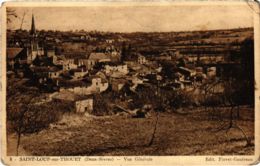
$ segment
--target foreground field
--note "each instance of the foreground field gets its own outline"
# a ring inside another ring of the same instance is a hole
[[[176,113],[160,113],[154,140],[152,145],[148,145],[152,135],[156,117],[153,112],[149,118],[129,118],[122,116],[98,117],[86,116],[71,114],[64,115],[63,119],[56,124],[52,124],[49,128],[38,133],[22,136],[21,147],[19,151],[19,155],[42,155],[46,156],[57,155],[144,155],[234,155],[252,155],[254,152],[254,112],[252,108],[244,107],[241,110],[241,116],[237,123],[245,132],[251,141],[251,145],[247,146],[243,135],[241,131],[236,129],[232,129],[228,132],[223,131],[215,132],[221,122],[217,120],[213,120],[209,118],[209,114],[202,109],[183,110],[184,114]],[[12,155],[15,144],[15,137],[10,135],[8,138],[8,154]]]

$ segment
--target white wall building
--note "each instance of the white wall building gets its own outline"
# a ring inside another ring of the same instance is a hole
[[[110,74],[117,73],[117,72],[123,74],[127,74],[128,72],[128,68],[126,64],[121,64],[123,65],[106,65],[105,68],[105,72],[106,74]]]
[[[147,61],[146,57],[145,57],[141,55],[139,55],[137,61],[139,64],[146,64],[147,62]]]
[[[93,110],[93,99],[91,98],[87,98],[89,99],[79,100],[75,102],[76,112],[78,113],[82,113],[86,112],[91,113]]]

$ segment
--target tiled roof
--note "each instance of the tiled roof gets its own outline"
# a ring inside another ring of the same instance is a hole
[[[76,80],[78,81],[73,81],[61,80],[59,84],[61,87],[71,88],[78,87],[86,87],[90,85],[92,84],[84,81]]]
[[[110,59],[111,58],[110,55],[103,53],[91,53],[89,57],[89,59],[94,60]]]
[[[69,71],[73,73],[76,72],[86,72],[87,70],[85,66],[82,67],[74,69],[72,69]]]
[[[7,48],[7,55],[8,59],[13,59],[24,49],[22,48]]]
[[[72,92],[71,92],[67,90],[63,90],[65,91],[57,92],[51,97],[54,99],[69,101],[75,101],[87,99],[93,98],[92,97],[88,95],[88,96],[77,95]]]
[[[39,66],[41,67],[38,66],[34,66],[36,67],[31,67],[32,71],[35,72],[39,73],[46,72],[56,72],[60,70],[60,69],[54,66],[53,67]]]
[[[87,59],[86,53],[80,52],[76,52],[78,53],[65,53],[64,56],[66,59]]]

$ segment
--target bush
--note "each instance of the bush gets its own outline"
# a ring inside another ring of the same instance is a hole
[[[94,101],[93,106],[94,108],[92,114],[100,116],[102,115],[106,115],[110,114],[108,107],[109,100],[110,99],[104,96],[99,95],[101,94],[96,94],[95,96],[94,94],[93,101]]]
[[[56,122],[59,120],[64,112],[71,112],[73,109],[73,105],[69,104],[71,103],[55,102],[47,102],[49,103],[40,104],[34,105],[36,104],[31,104],[25,105],[21,104],[17,105],[14,105],[11,103],[8,104],[8,111],[7,118],[8,122],[7,124],[12,126],[8,126],[9,130],[19,131],[19,129],[21,133],[30,133],[37,132],[49,126],[49,124]]]

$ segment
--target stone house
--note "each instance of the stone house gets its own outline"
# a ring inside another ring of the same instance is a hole
[[[79,79],[84,77],[88,72],[88,71],[85,67],[81,67],[79,68],[70,70],[69,72],[71,76],[75,79]]]
[[[215,77],[217,72],[216,69],[216,67],[209,67],[207,70],[207,76],[210,77]]]
[[[52,58],[52,63],[56,65],[62,65],[62,67],[65,61],[65,57],[63,56],[59,56],[53,55]]]
[[[114,41],[113,39],[106,39],[106,43],[112,44]]]
[[[179,72],[178,72],[174,74],[175,80],[182,81],[186,80],[185,79],[184,75]]]
[[[109,85],[107,81],[107,80],[104,79],[96,76],[90,76],[92,77],[88,77],[84,82],[80,81],[72,82],[71,81],[67,82],[64,85],[60,84],[60,91],[62,91],[67,90],[79,95],[87,95],[97,93],[102,93],[102,92],[107,90]]]
[[[178,72],[184,75],[186,79],[190,79],[192,77],[196,75],[196,71],[188,68],[183,67],[179,67],[177,70]]]
[[[116,80],[111,81],[111,84],[112,90],[117,92],[121,90],[124,86],[126,84],[127,80],[120,79],[116,79]]]
[[[53,67],[49,68],[48,74],[48,78],[58,78],[60,75],[62,71],[56,67]]]
[[[138,55],[137,62],[140,64],[146,64],[148,62],[145,56],[141,55]]]
[[[89,56],[89,58],[87,59],[95,61],[96,62],[111,62],[111,56],[108,54],[100,52],[92,52]]]
[[[74,59],[66,59],[63,64],[63,71],[71,70],[72,69],[76,69],[78,66],[74,63]]]
[[[46,53],[47,51],[47,56],[50,57],[56,56],[55,55],[55,50],[47,50]]]
[[[27,54],[26,49],[20,48],[7,48],[6,52],[7,56],[7,68],[13,70],[14,70],[15,63],[19,63],[22,59],[26,59]]]
[[[121,58],[121,52],[116,50],[112,50],[114,51],[111,51],[110,56],[111,54],[111,61],[114,62],[119,62]]]
[[[83,66],[81,64],[82,61],[78,61],[81,59],[87,59],[86,54],[87,53],[81,52],[75,52],[71,53],[65,53],[64,56],[65,59],[63,65],[63,69],[64,71],[78,68],[79,66]]]
[[[109,85],[107,81],[99,77],[94,77],[96,76],[92,77],[92,82],[91,89],[93,89],[95,91],[100,93],[101,92],[105,91],[108,87]]]
[[[82,99],[75,102],[76,108],[76,112],[79,113],[87,112],[90,113],[93,111],[93,98],[89,97],[89,98]]]
[[[93,69],[93,68],[95,64],[95,60],[85,59],[79,59],[77,60],[78,64],[77,62],[78,67],[84,66],[89,70]]]
[[[64,102],[71,103],[73,106],[76,113],[86,113],[84,112],[91,113],[93,110],[93,97],[89,95],[79,95],[74,93],[70,91],[64,90],[65,91],[56,92],[52,94],[49,96],[51,100],[59,101]]]
[[[105,73],[107,74],[120,73],[124,74],[124,75],[128,73],[128,68],[126,64],[114,64],[110,63],[112,64],[105,65]]]
[[[49,79],[54,79],[59,78],[60,74],[61,74],[62,70],[54,66],[50,67],[51,66],[34,66],[29,69],[31,70],[33,74],[32,76],[32,80],[36,82],[35,83],[41,84],[42,85],[46,83]]]

